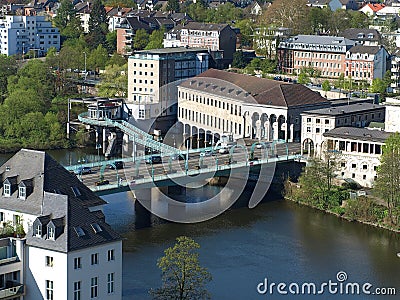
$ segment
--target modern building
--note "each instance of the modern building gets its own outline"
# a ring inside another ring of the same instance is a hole
[[[280,71],[291,74],[299,74],[302,68],[313,68],[320,71],[322,77],[338,78],[344,71],[346,52],[355,45],[354,41],[342,37],[307,35],[298,35],[280,43],[278,49],[278,67]]]
[[[390,64],[391,62],[391,69],[390,67],[391,75],[391,79],[390,88],[391,86],[393,92],[396,93],[400,92],[400,48],[397,48],[394,53],[392,53],[391,59]]]
[[[388,132],[400,132],[400,119],[399,121],[400,113],[400,99],[398,98],[391,98],[387,97],[385,102],[382,104],[386,107],[385,120],[385,131]]]
[[[178,87],[178,119],[183,125],[185,135],[191,136],[198,135],[205,135],[205,140],[212,135],[216,140],[227,133],[235,138],[255,138],[267,141],[282,139],[288,141],[300,141],[301,132],[300,114],[304,111],[314,108],[328,107],[330,103],[317,93],[300,84],[294,84],[212,69],[181,83]]]
[[[205,48],[209,50],[213,61],[213,67],[224,68],[228,66],[233,60],[233,55],[236,50],[236,33],[228,24],[214,24],[194,22],[189,22],[185,24],[178,25],[170,31],[166,33],[163,43],[165,48],[176,47]]]
[[[324,141],[324,148],[329,153],[336,155],[339,162],[337,171],[339,178],[345,179],[349,178],[361,185],[365,187],[372,187],[376,177],[377,168],[380,164],[380,159],[382,152],[382,147],[387,139],[390,135],[390,133],[380,130],[366,128],[348,127],[339,127],[323,133]]]
[[[383,79],[387,70],[387,65],[389,62],[389,54],[384,47],[380,46],[371,46],[357,45],[352,47],[346,52],[345,65],[345,77],[350,77],[356,81],[365,81],[371,84],[374,79],[379,78]]]
[[[49,49],[53,47],[60,51],[60,34],[58,28],[52,27],[51,22],[47,21],[45,16],[23,16],[7,15],[4,19],[0,19],[0,54],[11,55],[22,55],[33,50],[36,56],[42,56],[46,54]]]
[[[132,109],[132,113],[135,120],[153,122],[157,119],[167,119],[174,124],[177,113],[177,84],[186,79],[197,75],[209,69],[209,54],[207,49],[178,47],[180,48],[165,48],[149,50],[137,51],[128,59],[128,107]]]
[[[301,125],[302,123],[301,135],[302,155],[305,151],[310,155],[320,156],[324,139],[323,134],[337,127],[367,127],[372,122],[383,122],[385,119],[385,107],[380,105],[369,103],[356,103],[358,104],[343,105],[320,109],[315,109],[303,112],[301,115]]]
[[[1,227],[9,225],[16,227],[22,226],[26,234],[19,246],[18,252],[24,251],[23,276],[16,272],[12,280],[24,286],[25,300],[48,299],[122,299],[122,239],[106,222],[102,209],[105,202],[88,189],[81,181],[44,152],[22,149],[0,167],[0,173],[2,177],[2,192],[0,198],[0,209]]]

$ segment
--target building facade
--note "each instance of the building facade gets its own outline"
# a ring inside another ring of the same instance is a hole
[[[320,71],[322,77],[338,78],[344,71],[346,53],[351,47],[355,45],[354,41],[341,37],[306,35],[298,35],[280,43],[278,49],[278,69],[282,72],[293,74],[299,74],[302,68],[313,68]]]
[[[280,41],[287,39],[290,36],[291,30],[290,28],[278,27],[279,28],[269,27],[259,27],[255,29],[253,36],[253,44],[255,49],[259,52],[264,54],[268,57],[272,58],[276,57],[277,47],[280,43]]]
[[[148,121],[152,122],[158,118],[168,118],[172,121],[176,121],[177,109],[177,84],[183,80],[197,75],[209,69],[209,57],[208,50],[196,48],[192,49],[179,47],[181,48],[167,48],[138,51],[128,58],[128,100],[127,105],[132,110],[132,114],[135,120]]]
[[[349,178],[361,185],[365,187],[372,187],[376,177],[377,168],[380,164],[380,159],[382,152],[382,147],[390,134],[384,131],[366,128],[344,127],[338,127],[323,134],[325,142],[325,150],[336,155],[338,160],[338,174],[339,178],[345,179]]]
[[[385,121],[385,131],[388,132],[400,132],[400,124],[399,120],[400,112],[400,99],[396,98],[390,98],[388,97],[384,103],[385,108],[386,106]]]
[[[0,200],[0,215],[2,219],[1,227],[7,226],[22,227],[26,234],[19,247],[23,247],[24,257],[23,270],[24,276],[20,278],[21,273],[12,275],[16,284],[22,284],[26,300],[32,299],[122,299],[122,243],[121,238],[106,222],[101,208],[106,202],[94,194],[74,175],[70,173],[44,152],[22,149],[0,167],[3,182]]]
[[[232,135],[235,139],[242,138],[254,138],[267,141],[278,140],[293,141],[300,140],[300,113],[313,107],[326,107],[330,105],[326,99],[302,85],[285,83],[277,81],[212,69],[203,73],[178,85],[178,119],[183,125],[185,136],[205,135],[205,139],[213,141],[227,134]]]
[[[385,119],[385,107],[379,105],[368,103],[356,103],[358,104],[344,105],[307,111],[301,114],[302,132],[301,138],[302,148],[302,154],[306,152],[310,155],[315,155],[320,156],[322,152],[324,140],[324,133],[328,132],[333,129],[339,127],[367,127],[372,122],[383,122]]]
[[[384,47],[380,46],[372,46],[356,45],[348,50],[346,53],[345,64],[345,77],[350,77],[356,81],[365,81],[371,84],[374,79],[379,78],[383,79],[387,70],[387,64],[389,61],[389,54]]]
[[[44,56],[50,48],[54,47],[58,52],[60,49],[60,34],[58,29],[52,26],[51,22],[47,21],[45,16],[12,16],[7,15],[4,19],[0,20],[0,53],[8,56],[11,55],[22,55],[34,50],[35,56]]]
[[[226,67],[232,62],[234,54],[236,50],[236,33],[228,24],[210,24],[195,22],[189,22],[183,25],[178,25],[167,33],[163,41],[164,48],[177,47],[204,48],[209,50],[215,63],[214,67],[222,68]]]

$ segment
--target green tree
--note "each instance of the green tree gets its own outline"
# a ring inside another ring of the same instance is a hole
[[[7,83],[8,77],[9,77],[16,74],[17,70],[17,66],[16,62],[15,57],[8,57],[5,55],[0,55],[0,103],[2,103],[7,94]]]
[[[168,0],[167,3],[166,10],[169,11],[176,12],[180,12],[180,9],[179,0]]]
[[[252,25],[253,25],[251,21],[247,19],[243,19],[236,22],[235,26],[240,29],[241,39],[241,46],[250,47],[252,46],[253,40],[253,32]]]
[[[150,292],[155,299],[177,299],[181,300],[186,299],[209,299],[210,297],[205,287],[205,286],[212,278],[210,273],[205,268],[200,266],[197,250],[201,246],[190,238],[183,236],[176,238],[177,242],[174,246],[169,248],[164,251],[165,255],[159,259],[157,265],[162,271],[162,286],[155,290],[151,290]]]
[[[243,52],[244,51],[239,50],[234,53],[233,58],[232,67],[237,68],[238,68],[242,69],[246,67],[246,63],[245,58]]]
[[[183,12],[187,13],[194,21],[199,22],[204,22],[207,20],[208,16],[208,10],[206,6],[203,2],[204,1],[196,1],[196,3],[192,3],[183,9]]]
[[[86,38],[87,43],[91,49],[95,49],[98,45],[102,44],[106,48],[106,35],[108,31],[107,19],[106,12],[104,6],[100,0],[94,0],[92,9],[90,13],[89,26],[89,32]]]
[[[322,85],[322,89],[325,93],[325,98],[327,93],[327,92],[331,90],[331,86],[329,80],[324,80],[326,81],[323,81]]]
[[[231,21],[242,20],[243,18],[243,10],[234,6],[234,4],[228,2],[219,6],[218,5],[218,9],[209,9],[207,10],[208,12],[206,21],[212,23],[230,23]]]
[[[95,70],[104,69],[108,60],[108,54],[106,49],[100,44],[97,48],[90,52],[90,53],[87,59],[87,65],[88,69]]]
[[[162,28],[158,30],[154,30],[150,35],[149,37],[149,41],[145,48],[147,50],[154,49],[163,48],[163,39],[164,37],[165,29],[163,26]]]
[[[107,46],[108,52],[111,53],[115,52],[117,49],[117,31],[115,30],[111,32],[108,32],[106,36]]]
[[[391,135],[385,142],[382,155],[380,161],[380,165],[377,171],[377,180],[375,181],[374,188],[378,193],[376,193],[385,200],[387,204],[390,220],[392,224],[399,224],[400,212],[399,207],[400,209],[400,134],[397,132]]]
[[[307,73],[302,70],[301,70],[299,75],[298,76],[298,83],[301,84],[307,84],[311,82],[308,73]]]
[[[149,42],[149,35],[146,31],[145,29],[138,29],[135,34],[133,41],[133,49],[136,50],[142,50],[146,47]]]
[[[127,77],[128,71],[127,64],[122,66],[114,65],[108,65],[105,70],[105,71],[101,76],[101,82],[98,87],[98,95],[102,97],[127,97],[128,85],[128,75]]]
[[[61,35],[70,38],[78,38],[83,32],[79,17],[76,13],[73,3],[69,0],[62,0],[60,6],[61,7],[57,10],[57,14],[53,20],[55,26],[60,29]]]
[[[122,66],[127,63],[127,59],[123,57],[123,56],[116,52],[114,52],[114,53],[110,58],[107,63],[107,65],[112,66]]]

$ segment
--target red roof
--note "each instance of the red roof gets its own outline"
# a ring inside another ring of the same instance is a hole
[[[380,10],[386,6],[383,4],[377,4],[379,3],[373,4],[370,3],[365,5],[371,8],[370,9],[374,12],[376,12]]]

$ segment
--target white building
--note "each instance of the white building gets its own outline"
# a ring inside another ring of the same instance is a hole
[[[3,182],[0,200],[0,215],[2,219],[1,227],[10,222],[14,227],[21,223],[26,233],[24,240],[25,261],[23,265],[25,294],[24,299],[121,299],[122,293],[122,244],[121,237],[106,223],[101,209],[105,202],[83,185],[75,175],[71,174],[48,155],[43,152],[23,149],[16,154],[0,167]]]
[[[382,152],[382,146],[384,145],[385,141],[390,135],[390,133],[379,130],[366,128],[346,127],[338,127],[323,134],[325,142],[325,148],[328,152],[336,153],[338,160],[339,160],[338,171],[339,178],[345,179],[350,178],[362,186],[367,187],[372,187],[376,177],[376,172],[379,165]]]
[[[288,83],[229,72],[211,69],[178,85],[178,120],[183,124],[185,136],[205,135],[205,141],[211,136],[214,141],[227,133],[232,134],[235,139],[242,138],[255,138],[267,141],[282,139],[288,141],[299,141],[301,128],[300,113],[311,108],[328,107],[330,104],[326,99],[302,85]]]
[[[366,127],[372,122],[383,122],[385,119],[385,107],[379,105],[368,103],[356,103],[358,104],[344,105],[307,111],[301,114],[301,120],[302,128],[301,132],[302,154],[306,152],[310,155],[320,155],[323,148],[324,138],[324,133],[328,132],[333,129],[339,127]]]
[[[46,54],[49,48],[53,47],[60,51],[60,34],[58,29],[52,26],[51,22],[47,21],[45,16],[23,16],[7,15],[5,18],[0,20],[0,53],[6,55],[25,54],[30,50],[35,51],[35,56],[42,56]]]
[[[390,132],[400,132],[400,99],[396,98],[386,98],[386,100],[384,104],[386,108],[385,119],[385,131]]]
[[[132,111],[134,119],[142,123],[145,121],[154,123],[157,118],[170,118],[173,124],[176,120],[177,110],[177,90],[176,85],[183,80],[197,75],[209,69],[209,55],[207,49],[189,48],[180,47],[178,48],[165,48],[149,50],[137,51],[128,59],[128,98],[127,105]],[[159,127],[156,129],[164,129]]]

